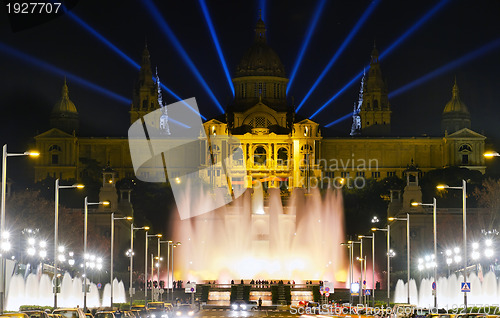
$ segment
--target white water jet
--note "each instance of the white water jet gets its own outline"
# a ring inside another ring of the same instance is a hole
[[[13,275],[8,286],[6,300],[6,310],[13,311],[18,311],[20,306],[25,305],[29,305],[52,306],[54,301],[51,278],[46,274],[38,275],[31,273],[25,280],[22,275]],[[61,293],[58,294],[58,303],[59,307],[74,307],[78,306],[83,307],[83,281],[80,277],[72,278],[69,273],[64,273],[61,284]],[[90,283],[90,289],[87,295],[87,306],[91,308],[98,307],[102,305],[107,306],[110,300],[110,290],[107,294],[107,300],[101,300],[99,291],[95,283]],[[118,281],[115,277],[114,282],[114,303],[127,303],[124,285],[122,281]],[[110,284],[106,286],[110,289]]]
[[[472,306],[476,304],[483,306],[498,306],[500,303],[500,285],[497,278],[493,272],[488,272],[482,280],[475,273],[471,273],[466,281],[471,283],[471,290],[467,295],[468,306]],[[464,294],[461,290],[461,284],[463,281],[463,276],[453,274],[448,277],[439,277],[437,281],[437,298],[438,308],[455,308],[463,305],[464,299]],[[420,307],[428,308],[434,306],[434,297],[432,293],[432,284],[434,277],[423,278],[418,286],[413,279],[410,282],[410,302]],[[398,280],[395,289],[393,299],[395,303],[407,303],[407,286],[402,280]]]

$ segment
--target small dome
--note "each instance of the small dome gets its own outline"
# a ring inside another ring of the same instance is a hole
[[[460,99],[459,94],[459,90],[456,81],[456,79],[452,90],[452,98],[446,105],[443,111],[443,114],[450,113],[455,113],[453,112],[461,113],[469,115],[469,112],[466,106]]]
[[[275,51],[266,44],[266,30],[264,22],[259,18],[255,29],[256,33],[254,44],[246,51],[237,68],[235,77],[254,76],[270,76],[285,77],[285,69],[279,57]]]
[[[68,87],[66,83],[66,78],[64,84],[62,88],[61,98],[55,105],[52,111],[52,114],[69,113],[77,114],[77,110],[75,105],[74,104],[69,98],[69,92]]]

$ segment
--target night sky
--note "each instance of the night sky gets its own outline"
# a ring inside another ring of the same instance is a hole
[[[500,98],[500,0],[454,0],[447,3],[381,60],[382,73],[391,92],[441,67],[489,44],[494,44],[466,62],[433,77],[419,85],[391,98],[393,133],[401,136],[440,135],[440,114],[450,98],[453,81],[456,76],[462,98],[471,113],[473,129],[499,140]],[[0,12],[0,69],[1,143],[9,143],[9,151],[23,151],[34,135],[48,129],[50,111],[59,98],[64,76],[37,67],[6,51],[7,46],[44,61],[126,98],[132,99],[132,87],[139,73],[136,69],[68,16],[64,15],[41,25],[13,33],[3,3]],[[72,12],[138,63],[146,38],[151,55],[152,64],[158,67],[162,82],[183,98],[196,97],[202,113],[208,118],[221,114],[174,48],[141,1],[108,1],[86,0],[77,3]],[[253,42],[255,22],[262,2],[269,44],[278,53],[289,75],[309,26],[318,1],[256,1],[206,0],[207,5],[231,74],[245,51]],[[381,54],[440,1],[414,1],[386,0],[379,3],[298,114],[307,118],[313,113],[368,64],[374,40]],[[198,1],[153,1],[156,6],[224,108],[231,99],[231,93]],[[327,1],[287,99],[295,98],[295,106],[299,103],[371,2],[364,0]],[[80,114],[81,136],[125,136],[129,125],[129,104],[109,97],[68,79],[70,95]],[[325,125],[350,112],[360,89],[358,80],[313,120]],[[338,135],[347,136],[352,122],[347,120],[331,129]],[[164,92],[167,102],[176,100]]]

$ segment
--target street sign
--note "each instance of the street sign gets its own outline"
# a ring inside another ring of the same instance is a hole
[[[98,283],[97,286],[98,289],[101,289],[102,288],[102,284],[100,283]]]
[[[325,297],[329,297],[330,295],[331,294],[327,292],[326,294],[325,292]]]
[[[366,286],[366,280],[363,280],[363,286]]]
[[[196,284],[195,282],[191,282],[193,283],[186,284],[185,289],[185,293],[196,293]]]
[[[432,285],[432,289],[435,290],[436,290],[436,282],[433,282]]]
[[[326,281],[324,283],[325,289],[325,291],[327,287],[328,289],[328,293],[334,293],[334,282],[330,282]]]
[[[52,279],[52,285],[58,287],[62,286],[61,285],[61,277],[59,276],[57,276],[56,279]]]
[[[471,290],[470,282],[462,282],[461,285],[461,292],[470,292]]]
[[[366,296],[370,296],[371,294],[371,290],[367,289],[365,290],[364,291],[364,295]]]
[[[329,287],[324,287],[324,291],[327,293],[329,293],[330,289]]]
[[[351,285],[351,289],[350,291],[352,296],[359,296],[360,287],[359,283],[352,283]]]
[[[159,292],[161,294],[165,293],[164,292],[164,289],[160,289]]]
[[[323,295],[325,291],[324,290],[324,286],[320,286],[320,289],[319,290],[321,295]]]
[[[432,296],[435,296],[436,294],[436,290],[432,290]]]

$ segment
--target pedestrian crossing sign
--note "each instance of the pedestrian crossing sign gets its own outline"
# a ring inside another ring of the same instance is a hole
[[[470,282],[462,282],[461,285],[461,292],[469,292],[471,291]]]

